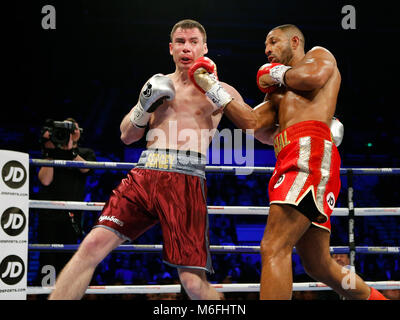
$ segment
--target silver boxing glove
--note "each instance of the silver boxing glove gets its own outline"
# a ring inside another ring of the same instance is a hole
[[[130,119],[133,125],[139,128],[145,128],[150,118],[152,112],[153,112],[166,100],[170,101],[174,99],[175,95],[175,88],[172,80],[168,76],[161,74],[156,74],[149,79],[143,87],[140,94],[138,102],[134,108],[131,114]]]
[[[330,126],[330,128],[333,140],[336,146],[338,147],[341,143],[343,139],[344,133],[344,125],[335,117],[333,117]]]

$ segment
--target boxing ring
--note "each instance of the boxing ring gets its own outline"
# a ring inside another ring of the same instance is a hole
[[[345,246],[330,247],[331,254],[337,254],[348,253],[350,258],[350,265],[354,267],[356,254],[375,254],[400,255],[400,247],[394,246],[389,247],[375,246],[356,246],[354,229],[355,217],[382,216],[400,216],[400,207],[368,208],[355,208],[353,201],[354,188],[353,179],[355,175],[400,175],[400,168],[341,168],[341,175],[347,176],[347,184],[348,208],[337,208],[333,210],[332,216],[348,217],[349,245]],[[178,285],[118,285],[89,286],[85,294],[136,294],[159,293],[179,293],[183,291],[182,286]],[[61,160],[51,160],[29,159],[30,166],[64,167],[97,169],[130,170],[136,165],[135,163],[107,162],[85,162]],[[105,203],[101,202],[44,201],[40,200],[29,200],[29,209],[75,210],[90,211],[101,211]],[[220,214],[227,215],[268,215],[269,207],[233,206],[208,206],[208,213],[216,215]],[[268,167],[210,166],[206,166],[206,173],[234,174],[238,175],[257,174],[272,174],[274,167]],[[211,254],[235,253],[240,254],[259,254],[260,246],[210,245]],[[259,292],[261,286],[257,283],[231,283],[227,284],[210,284],[219,292]],[[53,244],[28,244],[28,251],[52,251],[56,252],[63,251],[76,251],[79,245]],[[145,253],[162,251],[162,245],[150,244],[146,245],[121,245],[112,252],[130,252]],[[303,282],[293,284],[293,291],[310,291],[333,290],[321,282]],[[390,289],[400,289],[400,281],[364,281],[369,285],[379,290]],[[28,287],[27,291],[28,295],[50,294],[52,287]]]

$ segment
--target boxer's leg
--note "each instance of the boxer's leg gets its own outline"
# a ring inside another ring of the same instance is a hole
[[[189,268],[178,268],[178,272],[180,280],[188,295],[192,300],[220,300],[220,295],[213,286],[212,287],[208,281],[204,270]]]
[[[267,224],[261,244],[262,272],[261,274],[260,299],[279,300],[291,299],[293,279],[292,278],[292,253],[294,246],[311,224],[310,220],[292,206],[283,204],[271,204]]]
[[[371,293],[371,289],[359,276],[348,269],[339,265],[330,255],[330,233],[325,230],[318,227],[311,227],[301,238],[296,245],[296,250],[302,260],[302,264],[305,270],[310,276],[316,280],[324,283],[333,289],[339,294],[349,299],[360,299],[365,300],[369,298]]]
[[[78,250],[64,268],[56,282],[54,290],[49,297],[50,300],[74,300],[81,299],[85,292],[90,282],[96,267],[110,252],[125,241],[125,240],[119,237],[113,232],[104,228],[95,228],[85,237]]]

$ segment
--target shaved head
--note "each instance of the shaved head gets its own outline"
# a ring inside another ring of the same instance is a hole
[[[270,63],[274,62],[288,65],[292,60],[294,56],[300,55],[304,55],[304,48],[305,42],[304,35],[297,26],[290,24],[286,24],[275,27],[268,34],[266,38],[265,45],[266,47],[265,52],[267,56]]]
[[[300,29],[296,26],[292,24],[286,24],[275,27],[270,31],[276,30],[280,30],[286,34],[288,38],[289,39],[290,39],[294,36],[296,36],[299,38],[301,46],[304,48],[305,44],[305,38],[303,34]]]

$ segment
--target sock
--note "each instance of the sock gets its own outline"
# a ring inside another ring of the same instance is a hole
[[[369,300],[390,300],[388,299],[382,295],[379,291],[372,287],[370,287],[371,290],[370,295],[368,299]]]

